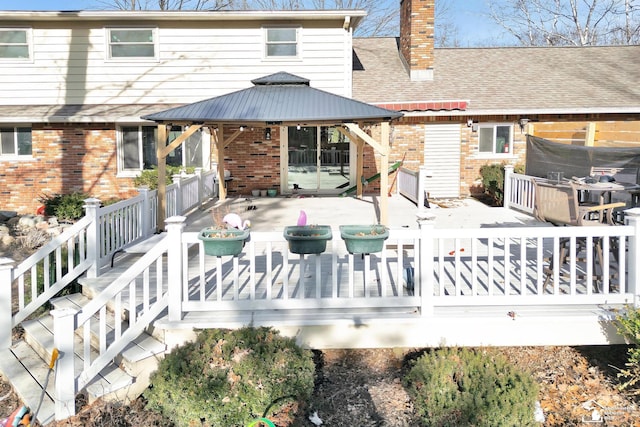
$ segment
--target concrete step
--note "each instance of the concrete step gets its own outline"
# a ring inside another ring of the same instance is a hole
[[[134,382],[134,378],[112,362],[104,368],[96,378],[94,378],[86,388],[89,402],[92,402],[99,398],[103,398],[106,400],[112,400],[117,399],[120,391]],[[42,364],[47,364],[50,360],[52,351],[54,347],[53,328],[53,321],[50,315],[44,317],[26,322],[23,324],[25,332],[24,336],[24,340],[35,352],[40,357]],[[74,355],[74,359],[75,375],[78,376],[82,370],[84,365],[84,355],[82,354],[83,342],[80,336],[76,335],[74,338],[74,347],[76,351]],[[98,356],[98,352],[92,349],[91,354],[92,359]]]
[[[43,386],[46,380],[49,361],[45,362],[25,341],[19,341],[7,349],[0,350],[0,370],[6,378],[10,379],[14,390],[21,400],[35,413],[41,398]],[[39,410],[37,414],[37,420],[42,426],[55,420],[54,388],[54,372],[52,372]]]
[[[90,403],[100,397],[106,400],[132,398],[139,396],[149,384],[149,375],[156,369],[159,361],[164,355],[167,346],[144,332],[130,343],[123,351],[86,389]],[[49,360],[50,352],[53,348],[53,317],[45,316],[24,323],[25,340],[43,360]],[[87,297],[81,294],[70,294],[51,301],[55,308],[61,308],[70,307],[79,309],[90,301]],[[74,337],[76,350],[75,363],[77,374],[81,371],[83,364],[83,332],[80,328]],[[97,357],[99,324],[97,320],[91,322],[91,359]],[[107,310],[107,346],[113,341],[114,333],[113,327],[114,321],[114,314]],[[127,323],[123,321],[123,330]]]

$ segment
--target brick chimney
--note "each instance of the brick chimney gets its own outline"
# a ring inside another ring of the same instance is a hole
[[[435,0],[401,0],[400,7],[400,50],[409,70],[412,81],[422,81],[433,80],[434,46],[434,34]]]

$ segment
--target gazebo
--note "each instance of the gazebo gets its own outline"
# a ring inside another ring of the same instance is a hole
[[[362,198],[362,181],[364,150],[365,143],[371,146],[380,156],[380,223],[388,225],[388,157],[390,149],[390,122],[402,116],[399,112],[385,109],[311,87],[308,79],[285,72],[277,73],[252,80],[254,86],[217,97],[143,116],[142,118],[156,122],[158,126],[157,158],[158,162],[158,228],[165,222],[166,186],[163,178],[166,172],[166,157],[203,126],[209,128],[217,149],[218,170],[217,177],[219,184],[224,182],[224,162],[225,150],[241,133],[242,127],[250,126],[266,128],[276,126],[337,126],[337,130],[354,142],[357,150],[356,177],[356,195]],[[188,126],[187,130],[167,145],[168,127],[174,125]],[[366,125],[380,125],[379,141],[375,139],[362,128]],[[237,131],[225,139],[223,129],[228,126],[232,128],[239,127]],[[226,198],[226,189],[220,184],[219,196],[222,201]]]

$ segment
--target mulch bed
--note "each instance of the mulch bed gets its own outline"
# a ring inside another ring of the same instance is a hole
[[[640,400],[619,391],[617,373],[626,361],[627,346],[586,346],[582,347],[513,347],[495,348],[515,364],[533,374],[541,388],[539,399],[546,419],[543,426],[578,426],[595,425],[640,427]],[[307,417],[315,412],[325,426],[379,426],[392,427],[417,426],[412,403],[401,384],[402,375],[407,366],[407,361],[416,357],[420,350],[380,349],[364,350],[331,350],[315,352],[317,371],[316,388],[311,400],[294,419],[290,413],[279,414],[276,425],[302,427],[314,426]],[[55,427],[129,426],[136,427],[159,426],[167,427],[171,424],[160,416],[145,409],[143,399],[139,399],[129,405],[97,403],[79,408],[77,417],[54,424]],[[4,417],[21,404],[15,395],[11,393],[0,404],[0,418]],[[0,398],[10,390],[5,382],[0,382]],[[594,422],[594,409],[601,418],[600,422]]]

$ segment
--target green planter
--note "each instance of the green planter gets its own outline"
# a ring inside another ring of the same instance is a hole
[[[345,242],[347,251],[352,254],[365,254],[378,252],[382,251],[384,245],[384,241],[389,237],[389,231],[384,225],[344,225],[339,227],[341,233],[341,237]]]
[[[326,250],[326,242],[332,238],[331,226],[321,225],[310,225],[308,226],[293,226],[285,227],[284,232],[285,239],[289,242],[289,251],[296,254],[320,254]]]
[[[213,256],[236,256],[242,252],[243,247],[249,236],[249,230],[205,228],[199,232],[198,238],[203,241],[205,254]]]

